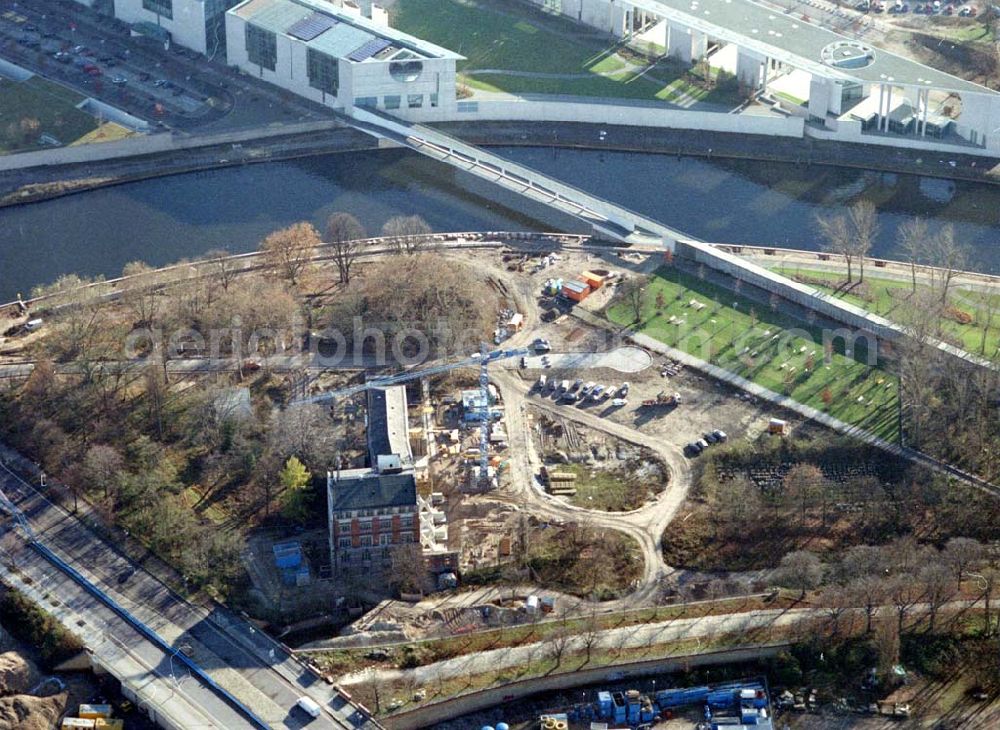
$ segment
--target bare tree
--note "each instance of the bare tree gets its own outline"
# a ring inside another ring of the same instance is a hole
[[[151,325],[158,311],[158,304],[161,297],[157,289],[157,270],[142,261],[135,261],[126,264],[123,268],[122,275],[128,279],[121,284],[121,302],[132,314],[133,324],[141,327]]]
[[[850,207],[849,216],[852,238],[852,245],[859,262],[859,281],[864,282],[864,262],[870,251],[878,234],[878,218],[875,206],[869,200],[860,200]]]
[[[110,487],[117,482],[118,477],[124,468],[124,459],[116,447],[104,444],[94,444],[86,452],[82,466],[82,476],[94,485],[100,485],[106,498],[110,496],[111,491]]]
[[[839,578],[845,583],[857,579],[875,575],[881,570],[884,562],[882,551],[877,547],[866,545],[859,545],[848,548],[842,555],[838,568]]]
[[[906,619],[914,605],[919,601],[922,595],[922,588],[911,575],[898,575],[886,581],[886,595],[896,612],[897,620],[897,632],[902,635]]]
[[[836,215],[828,217],[817,215],[816,219],[821,234],[825,240],[823,245],[827,251],[843,257],[847,267],[847,282],[853,281],[853,263],[855,250],[852,241],[849,223],[847,217],[843,215]]]
[[[870,634],[873,627],[873,621],[885,597],[885,586],[884,581],[873,575],[856,578],[848,584],[848,589],[853,597],[853,602],[861,605],[865,613],[866,619],[866,633]]]
[[[363,227],[356,217],[351,214],[343,212],[331,214],[327,221],[325,230],[327,242],[331,247],[335,263],[338,269],[340,283],[347,284],[350,280],[351,269],[358,255],[360,246],[359,240],[365,238],[365,232]]]
[[[573,636],[566,630],[561,628],[553,634],[547,637],[544,641],[548,656],[555,662],[555,666],[550,671],[550,673],[555,671],[561,667],[564,657],[572,642]]]
[[[424,248],[432,230],[423,218],[417,215],[410,216],[396,216],[387,220],[382,228],[382,236],[388,238],[398,252],[410,254],[414,254]]]
[[[223,249],[214,249],[203,255],[203,260],[210,262],[210,270],[215,284],[222,288],[223,291],[228,291],[229,287],[232,283],[236,276],[238,269],[229,252]]]
[[[581,631],[579,634],[579,639],[585,652],[586,659],[583,666],[585,666],[590,663],[593,650],[599,640],[600,636],[601,625],[595,611],[592,609],[584,623]]]
[[[395,546],[391,551],[392,583],[397,586],[400,591],[406,593],[424,593],[429,574],[420,545],[414,544]]]
[[[832,633],[835,636],[839,635],[841,618],[853,605],[853,596],[849,590],[839,585],[833,585],[824,589],[820,599],[823,610],[829,619]]]
[[[993,597],[1000,586],[1000,571],[995,567],[991,565],[983,569],[981,573],[977,575],[979,579],[982,598],[984,602],[984,632],[986,636],[992,636],[993,631],[991,610]]]
[[[823,567],[818,557],[812,552],[801,550],[788,553],[781,559],[776,575],[778,581],[782,585],[800,590],[799,600],[803,600],[808,590],[812,589],[819,585],[823,575]]]
[[[984,546],[976,539],[965,537],[954,537],[947,540],[942,556],[945,562],[955,570],[958,584],[961,585],[967,570],[975,565],[984,556]]]
[[[637,323],[641,321],[646,302],[647,294],[646,289],[648,282],[647,276],[637,276],[626,280],[621,288],[621,296],[628,306],[633,316],[633,321]]]
[[[890,677],[894,666],[899,663],[900,653],[900,631],[897,623],[887,617],[879,622],[875,637],[875,644],[878,655],[878,672],[883,677]]]
[[[821,470],[813,464],[801,463],[792,467],[785,476],[782,483],[784,489],[789,498],[794,499],[800,503],[800,524],[804,525],[807,511],[809,507],[823,491],[829,487]]]
[[[945,224],[932,239],[930,248],[932,264],[938,268],[935,274],[935,282],[942,304],[946,303],[950,287],[956,274],[966,267],[970,248],[965,244],[958,242],[955,237],[954,229],[951,224]]]
[[[927,223],[923,218],[916,217],[904,221],[897,230],[897,249],[910,264],[912,292],[916,292],[917,284],[917,265],[928,257],[929,233]]]
[[[320,236],[314,226],[307,222],[300,222],[274,232],[267,236],[261,244],[261,249],[269,266],[279,271],[294,284],[307,268],[316,248],[321,242]]]
[[[935,627],[936,619],[939,610],[955,594],[955,584],[950,570],[940,563],[932,563],[923,567],[919,573],[919,579],[923,585],[924,593],[924,599],[928,606],[928,631],[933,632]]]

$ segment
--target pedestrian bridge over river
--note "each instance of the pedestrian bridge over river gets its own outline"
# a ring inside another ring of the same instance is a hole
[[[432,128],[399,120],[373,110],[355,107],[348,118],[351,125],[374,136],[389,140],[469,173],[532,200],[564,212],[590,225],[598,237],[633,244],[664,244],[671,248],[674,241],[691,237],[608,201],[599,198],[544,174],[462,141]]]

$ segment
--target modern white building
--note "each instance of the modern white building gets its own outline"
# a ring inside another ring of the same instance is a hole
[[[356,106],[390,111],[404,109],[453,109],[456,102],[456,62],[463,57],[450,51],[361,16],[356,5],[340,6],[319,0],[246,0],[226,12],[227,57],[228,63],[269,82],[330,107],[347,111]]]
[[[767,99],[771,83],[794,72],[805,76],[801,93],[779,95],[774,100],[779,111],[807,119],[807,135],[852,141],[869,142],[907,146],[946,142],[976,150],[1000,152],[1000,93],[810,23],[798,15],[785,13],[749,0],[531,0],[549,12],[558,13],[619,38],[634,37],[662,48],[665,54],[690,64],[734,46],[736,59],[733,70],[742,85]],[[858,104],[864,104],[863,115],[849,113]]]
[[[114,0],[114,14],[116,18],[134,25],[137,32],[154,35],[157,28],[164,39],[211,57],[225,57],[225,11],[236,4],[240,0]]]

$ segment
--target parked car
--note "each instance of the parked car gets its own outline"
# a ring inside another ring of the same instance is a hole
[[[624,382],[620,387],[618,391],[619,396],[622,398],[626,397],[628,394],[630,389],[630,385],[628,382]]]
[[[536,385],[539,390],[543,390],[547,384],[547,379],[544,374],[540,375],[536,384]]]
[[[548,352],[551,350],[551,346],[548,340],[542,338],[538,338],[533,341],[532,345],[533,349],[537,352]]]
[[[561,399],[564,403],[571,404],[577,402],[578,398],[577,394],[570,391],[567,391],[562,394]]]
[[[575,392],[580,390],[584,383],[583,379],[576,379],[571,387],[571,391]]]
[[[727,442],[728,436],[724,431],[716,429],[712,433],[716,438],[718,442]]]
[[[597,385],[593,381],[589,381],[584,385],[580,391],[581,397],[587,397],[596,386]]]
[[[703,436],[703,440],[710,444],[715,444],[718,440],[714,433],[715,432],[706,432]]]
[[[597,401],[605,389],[605,386],[600,384],[594,386],[590,393],[591,400]]]
[[[702,450],[707,449],[709,445],[708,442],[703,439],[699,439],[699,440],[695,442],[700,448]]]
[[[611,405],[614,407],[623,407],[627,405],[628,401],[624,398],[616,398],[611,401]]]
[[[123,85],[127,84],[128,80],[126,77],[120,75],[116,75],[111,78],[112,83],[116,85]]]
[[[691,456],[696,456],[700,454],[703,449],[697,441],[694,441],[687,444],[684,449],[686,455]]]

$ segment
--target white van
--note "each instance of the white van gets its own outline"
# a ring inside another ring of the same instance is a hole
[[[296,706],[305,712],[313,718],[318,718],[321,713],[321,706],[311,698],[306,696],[302,696],[297,701]]]

